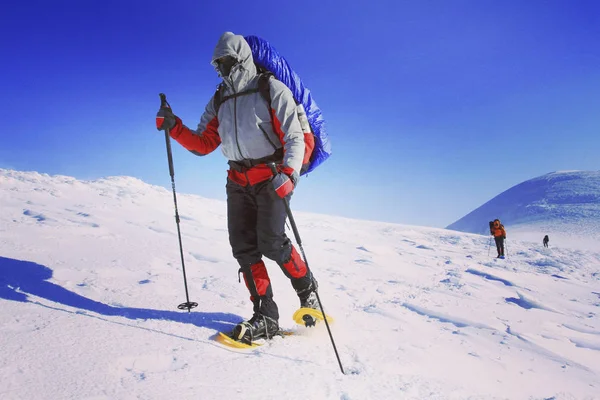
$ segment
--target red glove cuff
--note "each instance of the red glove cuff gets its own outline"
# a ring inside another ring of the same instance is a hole
[[[169,131],[170,135],[173,139],[177,139],[181,134],[182,130],[181,128],[183,127],[182,121],[179,117],[175,116],[175,121],[176,121],[175,125],[171,128],[170,133]]]
[[[294,186],[292,181],[289,176],[283,173],[279,173],[279,174],[275,176],[272,182],[273,187],[276,193],[279,197],[283,198],[287,196],[294,190]]]

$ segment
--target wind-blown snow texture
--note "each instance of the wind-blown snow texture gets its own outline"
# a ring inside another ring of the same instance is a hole
[[[67,177],[0,169],[0,399],[339,399],[600,399],[600,256],[598,252],[534,247],[513,240],[508,260],[488,258],[488,237],[445,230],[362,221],[299,212],[295,215],[309,261],[320,284],[320,293],[327,312],[337,318],[332,329],[347,375],[341,375],[324,325],[311,330],[295,327],[290,317],[299,303],[289,283],[275,264],[267,262],[285,328],[298,329],[298,336],[276,339],[253,351],[239,352],[224,349],[211,340],[216,333],[249,316],[251,307],[244,284],[237,281],[237,268],[227,241],[225,203],[189,195],[178,195],[190,299],[200,304],[190,315],[175,308],[185,300],[171,192],[133,178],[115,177],[86,182]]]
[[[550,245],[579,247],[600,250],[600,171],[565,171],[551,173],[526,181],[507,190],[447,227],[448,229],[479,234],[489,234],[488,222],[496,218],[500,219],[508,230],[508,238],[533,241],[541,243],[544,235],[550,234]]]

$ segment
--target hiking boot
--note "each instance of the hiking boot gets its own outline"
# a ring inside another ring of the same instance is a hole
[[[261,339],[270,339],[279,332],[279,328],[278,321],[274,319],[256,312],[250,320],[239,323],[233,330],[231,334],[232,338],[245,343],[250,344],[254,341]]]
[[[300,300],[300,308],[310,308],[320,310],[317,299],[316,292],[318,285],[315,279],[313,278],[309,286],[302,290],[296,292]]]
[[[300,298],[301,308],[307,308],[317,310],[321,315],[321,309],[317,298],[316,291],[313,290],[309,292],[308,296]],[[302,323],[299,319],[295,321],[298,323],[304,324],[307,327],[315,326],[317,322],[317,318],[309,313],[303,313],[301,316]]]
[[[304,298],[300,298],[300,304],[301,308],[310,308],[318,310],[320,310],[317,297],[315,291],[311,291],[308,296]]]
[[[315,279],[313,278],[310,285],[303,290],[297,292],[298,296],[300,300],[300,308],[306,308],[313,309],[319,311],[321,314],[321,309],[319,303],[316,292],[318,285]],[[312,315],[308,313],[301,313],[301,319],[296,320],[297,323],[303,324],[307,327],[311,327],[316,325],[317,319]]]

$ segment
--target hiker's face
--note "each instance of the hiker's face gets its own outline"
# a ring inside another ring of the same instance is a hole
[[[234,57],[230,56],[226,56],[216,60],[217,65],[220,73],[222,77],[227,77],[230,73],[232,68],[237,64],[237,60]]]

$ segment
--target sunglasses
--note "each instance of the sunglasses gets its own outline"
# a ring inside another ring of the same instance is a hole
[[[225,68],[229,67],[230,68],[234,66],[238,62],[237,59],[232,56],[225,56],[216,60],[216,64],[219,66],[225,67]]]

